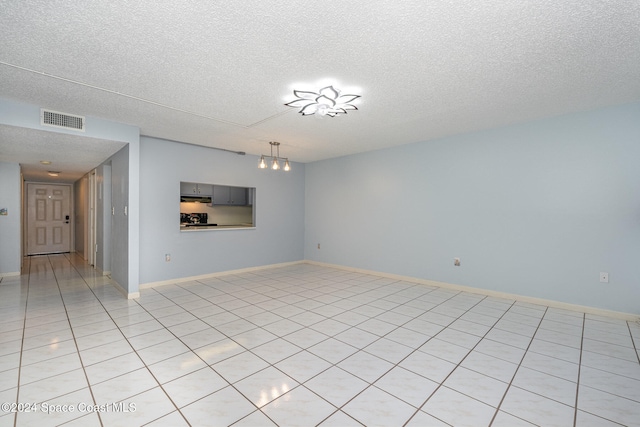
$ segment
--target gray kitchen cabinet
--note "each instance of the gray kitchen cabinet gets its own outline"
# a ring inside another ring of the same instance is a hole
[[[247,205],[247,188],[243,187],[236,187],[222,186],[215,185],[213,188],[213,205],[232,205],[243,206]]]
[[[188,182],[180,182],[180,195],[205,196],[211,196],[213,192],[213,185],[207,184],[196,183]]]

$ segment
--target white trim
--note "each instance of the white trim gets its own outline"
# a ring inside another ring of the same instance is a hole
[[[640,322],[640,316],[637,314],[621,312],[580,305],[539,298],[477,288],[466,286],[434,281],[399,275],[332,264],[308,260],[305,263],[360,273],[374,275],[432,286],[445,288],[489,296],[498,298],[511,299],[518,301],[541,305],[600,316],[611,317],[629,321]]]
[[[105,271],[101,269],[98,267],[94,267],[94,271],[95,270],[97,274],[104,276],[109,276],[111,275],[111,271]]]
[[[140,297],[140,293],[138,292],[134,292],[130,293],[126,290],[117,282],[110,277],[111,281],[111,282],[118,291],[124,296],[128,299],[136,299]]]
[[[206,274],[202,275],[185,277],[168,280],[140,284],[138,289],[146,289],[172,284],[182,283],[192,281],[218,277],[233,274],[237,274],[273,268],[284,267],[304,263],[307,261],[302,260],[300,261],[288,262],[282,263],[259,266],[240,269],[232,270],[228,270],[220,272]]]
[[[359,273],[373,275],[425,285],[450,289],[493,297],[513,300],[583,313],[615,318],[630,321],[640,322],[640,315],[609,310],[546,299],[490,290],[423,279],[418,278],[351,267],[309,260],[297,261],[253,267],[179,278],[169,280],[140,284],[139,289],[149,289],[154,287],[200,280],[234,274],[256,271],[273,268],[284,267],[299,264],[308,264],[321,266]]]
[[[21,274],[21,272],[17,271],[19,272],[14,272],[0,273],[0,278],[7,277],[11,277],[20,276]]]

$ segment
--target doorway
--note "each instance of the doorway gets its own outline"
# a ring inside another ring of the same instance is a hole
[[[27,183],[27,255],[33,255],[70,252],[71,232],[71,185]]]

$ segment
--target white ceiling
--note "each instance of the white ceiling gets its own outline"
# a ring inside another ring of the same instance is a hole
[[[93,116],[138,126],[145,135],[256,154],[269,152],[268,140],[281,141],[281,155],[298,162],[307,162],[572,112],[640,100],[640,2],[633,0],[498,0],[474,1],[379,0],[335,2],[294,0],[192,1],[81,2],[65,0],[0,0],[0,96],[72,114]],[[360,90],[359,110],[333,118],[301,115],[283,103],[293,100],[292,88],[325,80]],[[8,146],[23,146],[30,133],[4,129],[0,135],[0,162]],[[50,142],[37,149],[46,150]]]
[[[126,143],[37,130],[11,126],[0,126],[0,161],[23,164],[22,170],[25,180],[42,182],[51,181],[66,183],[73,183],[122,148]],[[47,174],[51,171],[62,172],[58,177],[52,177]],[[44,165],[39,162],[44,160],[51,161],[51,165]]]

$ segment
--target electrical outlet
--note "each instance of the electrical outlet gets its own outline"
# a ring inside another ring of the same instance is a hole
[[[320,249],[320,243],[317,244],[317,249]]]
[[[456,257],[454,259],[454,266],[460,266],[460,258]]]
[[[600,282],[603,283],[608,283],[609,281],[609,279],[608,272],[600,272]]]
[[[171,254],[167,254],[169,253],[165,254],[165,260],[166,262],[170,262],[171,260]]]

